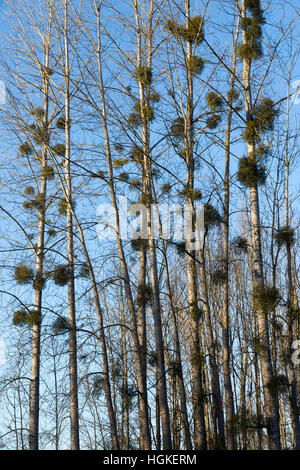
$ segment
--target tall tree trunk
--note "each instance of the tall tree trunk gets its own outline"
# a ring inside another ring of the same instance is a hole
[[[70,388],[70,409],[71,431],[71,450],[79,450],[80,445],[79,440],[79,421],[78,398],[77,350],[77,341],[76,322],[75,299],[74,264],[73,220],[72,211],[73,200],[72,202],[72,182],[70,168],[70,97],[69,41],[69,15],[68,8],[69,0],[65,0],[64,5],[64,56],[65,100],[65,144],[66,148],[64,165],[65,171],[66,191],[67,211],[66,209],[67,227],[67,254],[69,275],[68,280],[69,339],[69,366]]]
[[[257,320],[259,336],[262,347],[260,358],[264,391],[264,408],[267,422],[268,445],[270,450],[277,450],[281,448],[280,439],[279,416],[278,400],[275,394],[270,391],[269,384],[273,376],[273,372],[270,347],[268,319],[264,312],[259,311],[257,315]],[[258,188],[257,184],[250,187],[250,206],[251,228],[253,259],[253,290],[264,286],[264,281],[263,262],[261,246],[261,239],[260,218]],[[243,75],[245,102],[246,120],[248,122],[252,117],[251,76],[251,60],[247,59],[243,59]],[[255,149],[253,143],[248,143],[248,158],[254,155]],[[241,8],[242,19],[246,19],[246,13],[245,0],[242,0],[242,10]],[[247,40],[245,28],[243,26],[243,44],[247,47]]]

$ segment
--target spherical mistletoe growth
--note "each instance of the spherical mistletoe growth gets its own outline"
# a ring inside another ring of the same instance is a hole
[[[28,314],[27,310],[23,309],[16,311],[13,316],[13,324],[16,326],[26,326],[27,322],[26,323],[27,314]]]
[[[49,132],[41,125],[42,126],[37,126],[34,124],[33,124],[29,126],[31,128],[33,137],[34,140],[37,145],[47,144],[49,141],[50,135],[49,137]]]
[[[263,15],[263,11],[261,7],[261,3],[260,0],[246,0],[245,4],[246,8],[247,9],[248,9],[256,20],[259,21],[260,24],[264,24],[265,22]]]
[[[70,271],[68,267],[66,266],[58,266],[54,271],[52,276],[54,281],[56,285],[63,286],[65,286],[70,278]]]
[[[246,157],[242,157],[239,162],[239,169],[237,175],[238,181],[246,187],[253,187],[257,185],[261,185],[265,184],[266,180],[266,173],[265,169],[262,165],[258,165],[255,161]]]
[[[66,126],[66,120],[64,116],[62,116],[58,118],[56,122],[56,127],[61,130],[64,130]],[[70,122],[69,123],[70,125]]]
[[[226,282],[227,276],[225,270],[222,268],[218,268],[218,267],[211,271],[211,279],[212,283],[217,284],[222,284],[225,280]]]
[[[148,284],[139,284],[138,288],[138,292],[136,301],[138,306],[140,307],[144,307],[147,303],[151,301],[151,298],[153,294],[151,286]]]
[[[184,255],[182,254],[186,253],[186,249],[185,242],[180,242],[176,244],[177,254],[180,255]]]
[[[208,93],[205,98],[208,105],[212,113],[214,113],[221,110],[223,105],[223,99],[216,93],[212,91]]]
[[[27,210],[31,209],[34,210],[43,210],[45,205],[45,195],[41,193],[39,193],[34,199],[30,201],[26,201],[23,203],[23,207]]]
[[[59,144],[60,143],[56,144],[53,148],[53,151],[57,154],[55,155],[61,156],[65,156],[66,150],[66,146],[63,144]]]
[[[33,151],[33,150],[29,142],[25,142],[19,146],[19,154],[22,156],[27,156],[32,155]]]
[[[273,375],[268,384],[269,385],[267,385],[272,395],[276,395],[288,392],[290,385],[288,378],[284,375]]]
[[[181,373],[181,369],[180,364],[178,361],[170,361],[168,365],[168,371],[169,375],[173,378],[179,377]]]
[[[38,310],[33,310],[27,315],[26,320],[26,322],[29,327],[31,327],[35,325],[39,325],[41,322],[41,316]]]
[[[146,120],[150,122],[154,119],[154,111],[152,106],[145,106],[141,108],[141,106],[140,102],[136,102],[134,106],[135,109],[138,113],[142,120],[142,117]]]
[[[150,85],[152,80],[152,71],[150,67],[143,65],[139,65],[136,69],[135,74],[136,80],[142,84],[143,86]]]
[[[171,126],[170,133],[174,138],[184,138],[185,132],[185,123],[184,118],[180,117],[177,117],[173,122]]]
[[[232,243],[234,250],[238,253],[247,253],[249,245],[248,244],[248,240],[245,238],[241,236],[237,236],[233,241]]]
[[[64,317],[59,317],[53,322],[52,327],[54,334],[62,334],[66,333],[69,329],[69,325],[68,320]]]
[[[294,229],[289,226],[285,226],[278,229],[277,232],[274,237],[280,247],[285,244],[286,246],[290,246],[294,243],[295,239]]]
[[[215,114],[211,115],[206,121],[206,125],[208,129],[212,130],[217,128],[220,123],[221,119],[221,115]]]
[[[204,37],[203,25],[204,21],[203,22],[203,17],[199,16],[195,16],[191,18],[190,19],[187,28],[182,27],[179,27],[178,33],[181,38],[185,41],[189,42],[193,42],[195,45],[199,44],[203,41]]]
[[[46,165],[42,170],[42,176],[43,178],[51,180],[54,179],[55,173],[54,174],[54,169],[50,166]]]
[[[46,280],[42,275],[37,275],[33,282],[33,288],[36,290],[41,291],[43,288],[45,284]]]
[[[263,98],[253,109],[253,116],[256,126],[260,131],[273,130],[275,120],[279,113],[279,110],[274,108],[274,103],[271,99],[267,98]]]
[[[60,215],[66,215],[67,213],[68,203],[66,199],[64,198],[61,200],[60,200],[58,204],[59,212]]]
[[[29,186],[25,188],[24,193],[24,194],[30,196],[28,195],[33,195],[34,193],[34,188],[31,186]]]
[[[262,57],[263,53],[262,51],[262,47],[260,41],[255,39],[244,44],[239,44],[237,49],[237,53],[240,58],[244,60],[252,61],[257,60]]]
[[[217,226],[221,224],[222,220],[222,218],[218,211],[214,206],[209,203],[205,203],[204,208],[204,226],[208,228],[212,226]]]
[[[195,323],[199,323],[204,314],[203,309],[198,306],[198,302],[196,300],[190,307],[190,313],[192,318]]]
[[[115,159],[113,163],[114,168],[118,169],[122,167],[127,163],[128,163],[128,160],[126,159],[117,158],[119,159]]]
[[[280,295],[278,290],[276,287],[260,285],[255,288],[253,295],[253,306],[256,312],[260,312],[264,314],[267,314],[273,311],[278,304],[280,300]]]
[[[242,133],[242,137],[244,141],[254,146],[255,140],[258,136],[258,131],[256,123],[254,120],[251,120],[247,121],[245,129]]]
[[[187,66],[191,73],[198,75],[202,73],[204,67],[204,63],[202,58],[195,55],[191,55],[191,56],[187,58]]]
[[[178,193],[180,194],[178,195],[183,196],[193,201],[199,200],[202,199],[202,192],[199,190],[187,187],[186,187]]]
[[[130,127],[135,128],[136,128],[142,124],[142,119],[140,114],[138,113],[131,113],[128,117],[127,122]]]
[[[44,117],[45,112],[43,108],[39,107],[36,107],[38,108],[34,108],[31,112],[31,116],[32,114],[37,120],[42,121]]]
[[[18,284],[28,284],[32,281],[34,277],[33,270],[26,265],[25,263],[20,263],[15,269],[14,277]]]
[[[147,250],[148,248],[148,241],[149,240],[145,239],[138,238],[136,239],[131,240],[131,245],[134,251],[138,251]]]
[[[167,21],[164,27],[165,30],[168,31],[175,36],[179,35],[178,34],[179,25],[175,22],[171,20],[167,20]]]
[[[256,18],[244,18],[242,21],[242,26],[246,33],[246,37],[248,42],[251,43],[251,41],[257,41],[261,39],[262,35],[262,29],[259,22]]]
[[[144,154],[142,148],[136,145],[134,145],[131,149],[129,156],[132,160],[138,163],[142,163],[144,159]]]

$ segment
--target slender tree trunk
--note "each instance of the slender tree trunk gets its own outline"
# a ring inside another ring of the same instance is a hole
[[[70,88],[69,49],[69,33],[68,8],[69,0],[65,0],[64,5],[64,44],[65,48],[64,52],[65,56],[64,58],[65,94],[65,146],[66,146],[64,167],[65,169],[66,193],[67,207],[66,215],[67,223],[67,253],[69,274],[68,281],[68,295],[69,317],[69,366],[70,388],[70,409],[71,431],[71,450],[79,450],[80,445],[79,440],[79,421],[78,398],[77,350],[76,316],[75,305],[74,258],[73,226],[72,205],[73,205],[72,194],[72,182],[70,168],[70,109]]]
[[[270,450],[277,450],[281,448],[280,441],[279,414],[278,401],[277,397],[269,390],[269,384],[273,375],[269,336],[268,317],[262,312],[258,312],[257,316],[258,330],[262,349],[260,357],[262,376],[264,391],[264,407],[267,423],[268,444]],[[263,260],[262,256],[261,243],[260,217],[258,189],[256,185],[250,187],[250,206],[251,228],[253,259],[253,266],[254,270],[253,275],[253,286],[254,290],[264,285]],[[250,75],[251,71],[251,60],[247,59],[243,59],[243,76],[245,100],[246,120],[249,121],[252,116],[252,104]],[[253,144],[248,143],[248,157],[254,154],[255,149]],[[242,0],[242,19],[246,18],[245,0]],[[243,27],[243,45],[247,45],[246,31]]]

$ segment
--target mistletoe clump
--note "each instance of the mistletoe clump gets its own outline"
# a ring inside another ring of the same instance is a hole
[[[204,208],[204,224],[206,228],[208,228],[212,226],[217,226],[221,224],[222,220],[222,218],[218,211],[214,206],[209,203],[205,203]]]
[[[138,66],[137,67],[135,73],[136,80],[144,86],[149,85],[151,84],[152,80],[152,72],[151,68],[145,65],[140,65]]]
[[[15,269],[14,277],[18,284],[28,284],[32,281],[34,277],[33,270],[24,263],[20,263]]]
[[[53,151],[55,152],[57,156],[61,156],[61,157],[65,156],[66,150],[66,146],[63,144],[57,143],[59,144],[57,144],[53,147]]]
[[[40,107],[36,107],[38,108],[34,108],[31,112],[31,116],[32,114],[37,120],[42,121],[44,117],[45,113],[44,109]]]
[[[34,280],[33,283],[33,288],[36,290],[41,291],[43,288],[45,284],[46,280],[42,275],[37,275]]]
[[[48,144],[49,142],[50,136],[48,131],[43,125],[39,126],[37,126],[34,124],[33,124],[29,126],[32,131],[32,135],[34,140],[37,145]]]
[[[29,327],[33,327],[35,325],[39,325],[41,322],[41,316],[38,310],[33,310],[29,312],[26,318],[26,322]]]
[[[65,215],[67,214],[68,202],[66,199],[67,198],[65,198],[61,199],[58,203],[59,213],[61,215]]]
[[[208,93],[207,94],[205,98],[207,103],[207,104],[210,109],[211,112],[214,113],[221,110],[223,106],[223,99],[216,93],[212,91]]]
[[[56,267],[53,273],[52,277],[56,285],[63,286],[65,286],[70,278],[70,271],[68,267],[66,266],[59,266],[57,267]]]
[[[129,157],[134,161],[137,163],[142,163],[144,158],[144,156],[143,149],[139,146],[135,145],[131,148],[130,152]]]
[[[31,327],[35,325],[39,325],[41,322],[41,317],[39,312],[35,310],[30,311],[24,310],[26,309],[22,309],[15,312],[13,318],[13,324],[16,326],[23,326],[21,327],[27,326]]]
[[[233,246],[235,251],[239,253],[242,252],[247,253],[248,249],[248,240],[245,238],[241,236],[237,236],[233,241]]]
[[[170,361],[168,365],[168,371],[169,375],[173,378],[179,377],[181,374],[181,366],[180,362],[176,361]]]
[[[266,171],[264,165],[260,165],[255,161],[250,158],[244,157],[239,160],[239,168],[237,176],[238,181],[246,187],[253,187],[257,185],[261,185],[265,184],[266,180]]]
[[[138,113],[133,113],[135,112],[129,114],[127,121],[128,125],[133,128],[136,128],[142,124],[142,119],[140,114]]]
[[[286,246],[290,246],[294,243],[295,239],[295,235],[294,230],[292,227],[288,226],[284,226],[284,227],[279,228],[276,233],[274,238],[280,247],[285,244]]]
[[[191,73],[198,75],[202,73],[204,66],[204,62],[202,58],[198,56],[194,55],[191,55],[191,56],[187,58],[187,66]]]
[[[202,193],[200,190],[191,188],[187,186],[184,189],[179,192],[180,197],[181,196],[184,196],[193,201],[199,200],[202,199]]]
[[[151,286],[148,284],[142,283],[144,284],[139,284],[138,288],[137,301],[137,305],[140,307],[145,307],[146,304],[151,301],[151,296],[152,298],[153,292]]]
[[[204,37],[203,23],[204,23],[202,16],[195,16],[190,18],[187,26],[182,25],[178,24],[171,20],[168,20],[165,25],[165,29],[171,33],[175,38],[179,38],[187,42],[191,42],[197,45],[203,41]]]
[[[245,35],[246,41],[238,46],[237,52],[240,58],[244,60],[251,61],[259,59],[263,54],[261,41],[262,35],[262,29],[261,27],[265,22],[263,15],[263,10],[261,9],[260,0],[246,0],[246,9],[250,11],[251,17],[246,17],[242,19],[242,28]]]
[[[264,313],[262,314],[267,314],[273,311],[278,304],[280,300],[280,296],[279,292],[277,288],[273,286],[268,286],[260,285],[255,288],[253,295],[253,305],[255,310]]]
[[[268,130],[273,130],[276,117],[278,116],[279,110],[274,108],[274,102],[270,98],[264,97],[260,101],[253,109],[253,117],[255,125],[259,132],[264,132]]]
[[[58,118],[56,122],[56,127],[61,130],[64,130],[66,126],[67,122],[64,116],[62,116]],[[70,122],[69,123],[70,125]]]
[[[28,195],[33,195],[34,193],[35,192],[33,187],[31,186],[29,186],[25,188],[24,193],[24,194],[30,196]]]
[[[25,326],[26,324],[26,318],[28,313],[27,310],[23,309],[16,311],[13,316],[13,324],[16,326]]]
[[[174,137],[175,138],[184,138],[185,132],[185,123],[184,118],[180,117],[174,119],[172,123],[170,131],[170,135]]]
[[[280,375],[273,375],[268,384],[268,387],[272,395],[277,395],[281,393],[287,393],[288,390],[290,385],[288,378],[284,375],[278,374]]]
[[[211,271],[211,279],[214,284],[221,284],[226,281],[227,277],[227,276],[226,272],[223,267],[218,267]]]
[[[148,249],[148,240],[146,239],[139,238],[131,240],[131,245],[134,251],[140,251]]]
[[[138,115],[139,115],[142,121],[142,118],[150,122],[154,119],[154,111],[152,106],[145,106],[141,107],[141,103],[139,101],[135,103],[134,107]]]
[[[27,142],[20,144],[19,149],[19,154],[22,156],[27,156],[27,157],[33,153],[33,151],[32,146],[28,143],[30,142]]]
[[[69,329],[69,325],[68,321],[65,317],[61,316],[62,317],[59,317],[53,322],[52,327],[54,334],[61,334],[66,333]]]
[[[198,302],[196,300],[190,307],[190,313],[192,318],[195,323],[199,323],[200,319],[203,317],[204,313],[202,308],[198,306]]]
[[[54,179],[55,173],[53,167],[49,166],[50,165],[45,165],[42,170],[42,176],[43,178],[51,180]]]

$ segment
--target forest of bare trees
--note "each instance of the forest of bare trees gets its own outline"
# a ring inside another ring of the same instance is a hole
[[[300,450],[300,351],[299,166],[300,7],[297,2],[278,0],[5,0],[0,3],[0,151],[1,155],[0,190],[0,306],[0,448],[6,450]]]

